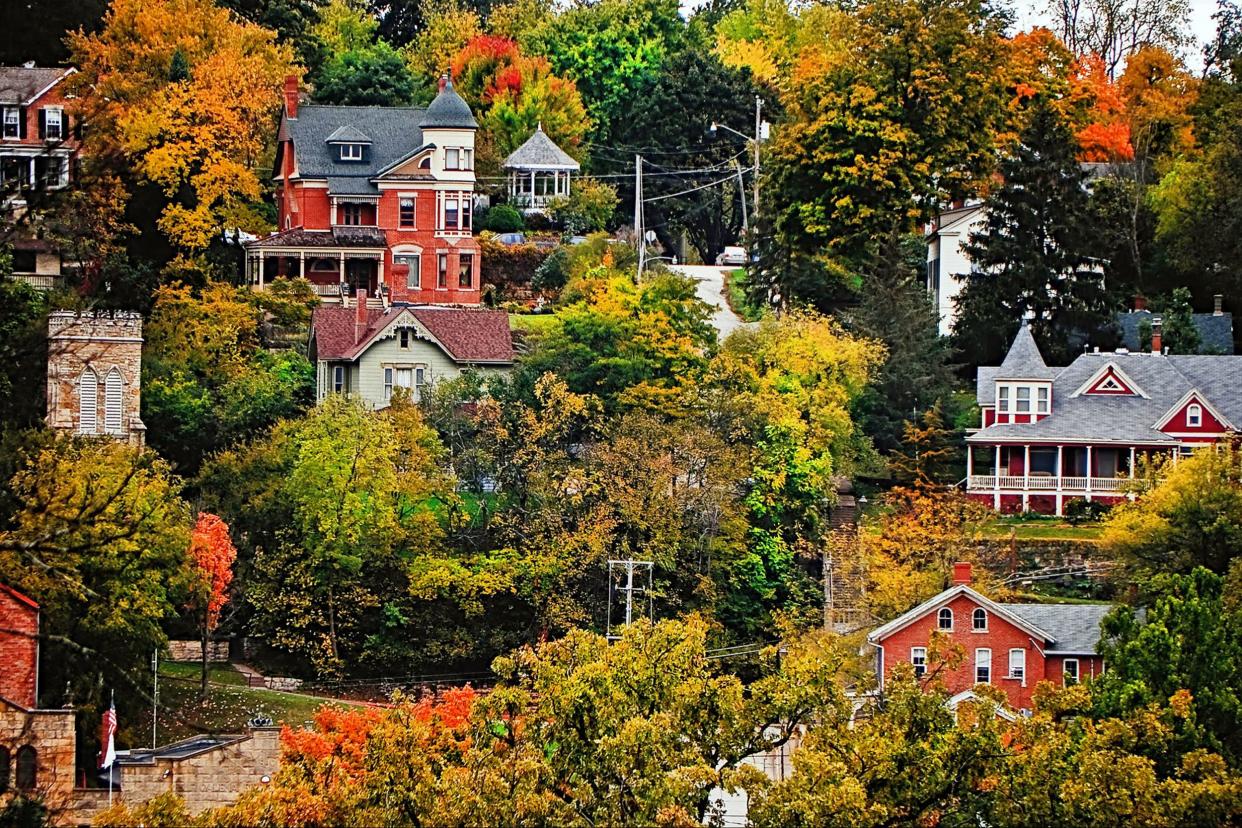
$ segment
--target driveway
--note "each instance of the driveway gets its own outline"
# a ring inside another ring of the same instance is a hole
[[[696,280],[698,297],[704,302],[715,309],[711,322],[718,331],[722,340],[735,330],[747,324],[731,309],[725,297],[725,274],[735,269],[701,265],[673,265],[670,269]]]

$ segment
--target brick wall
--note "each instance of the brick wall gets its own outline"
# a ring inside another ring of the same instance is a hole
[[[38,632],[39,624],[38,609],[18,594],[0,584],[0,669],[0,696],[28,708],[37,708],[38,664]]]
[[[145,429],[140,418],[142,318],[136,313],[109,313],[77,314],[70,312],[55,312],[49,316],[49,356],[47,390],[47,423],[52,429],[77,432],[81,426],[79,383],[87,368],[93,369],[97,380],[96,405],[96,434],[105,432],[105,393],[106,379],[114,368],[119,372],[123,383],[123,400],[121,430],[117,437],[138,444],[143,442]]]

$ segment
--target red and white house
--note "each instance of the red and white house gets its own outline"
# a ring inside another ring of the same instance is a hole
[[[1159,318],[1154,319],[1151,353],[1125,351],[1083,353],[1066,368],[1047,367],[1027,326],[1023,324],[1000,367],[980,367],[977,380],[977,401],[982,413],[981,427],[967,437],[967,494],[1003,512],[1031,511],[1060,515],[1072,499],[1113,503],[1127,497],[1127,483],[1142,456],[1157,454],[1178,456],[1237,433],[1242,417],[1242,355],[1170,355],[1162,352]]]
[[[911,663],[919,677],[938,666],[928,663],[933,633],[943,635],[963,649],[967,657],[955,671],[941,665],[938,676],[950,693],[961,695],[980,684],[990,684],[1004,691],[1013,710],[1030,710],[1035,686],[1044,679],[1061,686],[1101,674],[1105,666],[1098,652],[1101,621],[1113,607],[1108,604],[1017,604],[993,602],[972,588],[970,563],[954,564],[954,585],[869,634],[868,642],[876,648],[877,668],[881,688],[897,663]]]
[[[297,78],[286,79],[284,108],[279,128],[275,171],[278,231],[246,244],[248,281],[259,290],[276,276],[305,276],[326,300],[365,291],[386,307],[389,303],[478,305],[480,293],[480,255],[472,230],[476,119],[447,76],[441,80],[439,94],[427,108],[300,104]]]

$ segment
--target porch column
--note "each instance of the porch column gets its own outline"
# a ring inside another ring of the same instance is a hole
[[[1024,490],[1029,488],[1031,448],[1029,444],[1028,444],[1024,446]]]
[[[967,490],[970,490],[970,482],[973,475],[973,446],[969,444],[967,446]]]
[[[1001,457],[1001,445],[997,444],[995,447],[994,487],[994,509],[999,511],[1001,506],[1000,491]]]
[[[1132,445],[1130,449],[1129,474],[1129,479],[1134,479],[1135,475],[1135,468],[1136,454],[1135,449]]]
[[[534,208],[535,204],[535,190],[536,174],[533,170],[530,174],[530,198],[529,207]]]
[[[1064,474],[1063,465],[1063,445],[1057,445],[1057,489],[1060,490],[1063,485],[1063,478]]]
[[[385,254],[380,254],[377,263],[377,293],[383,298],[383,290],[385,282]]]
[[[342,284],[346,283],[345,260],[345,254],[343,250],[339,254],[339,276],[338,281]]]
[[[1091,500],[1093,470],[1092,453],[1092,445],[1086,445],[1086,497],[1087,501]]]
[[[299,278],[305,278],[305,251],[299,251]]]
[[[265,275],[266,257],[260,252],[259,260],[258,281],[258,285],[261,291],[263,289],[265,282]]]

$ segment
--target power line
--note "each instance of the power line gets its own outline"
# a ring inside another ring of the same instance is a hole
[[[655,196],[643,200],[648,203],[688,194],[734,180],[737,176],[737,171],[725,177],[712,182],[673,193]],[[754,168],[743,168],[740,172],[747,172]]]

